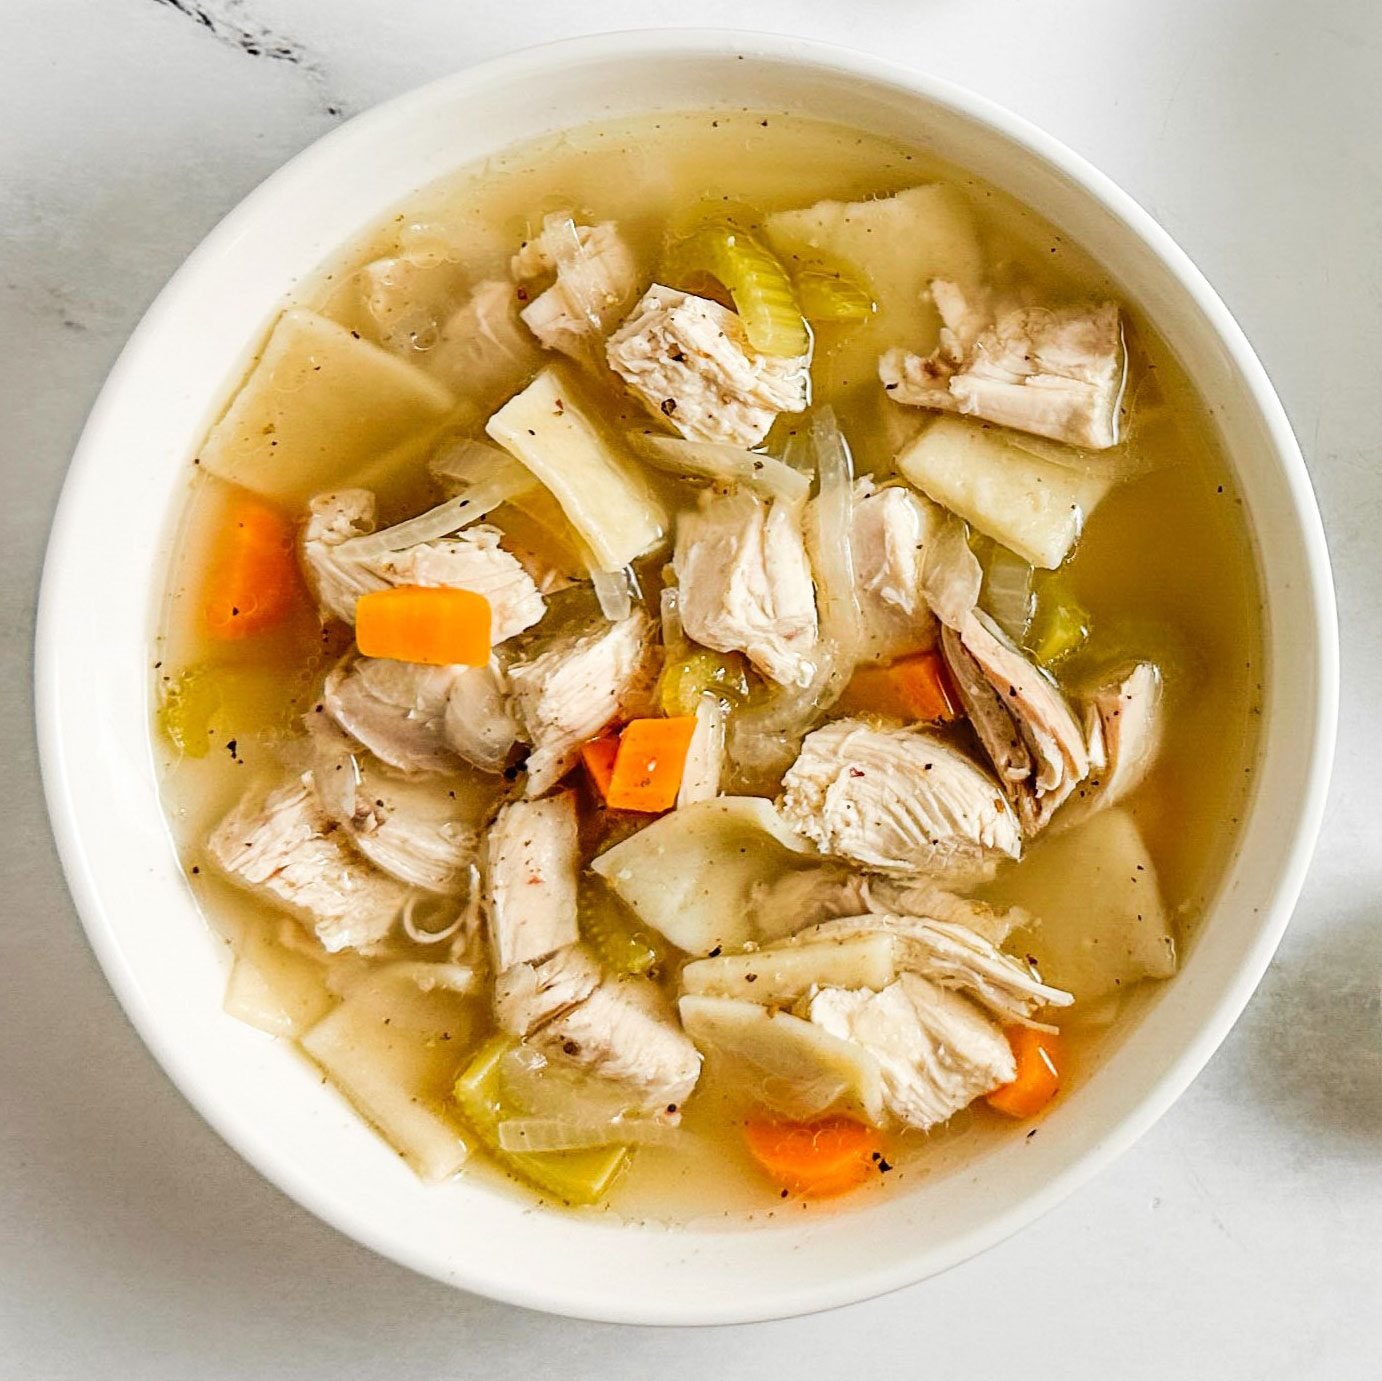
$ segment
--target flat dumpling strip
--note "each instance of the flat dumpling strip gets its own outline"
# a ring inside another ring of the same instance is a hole
[[[388,455],[402,459],[423,449],[454,405],[450,392],[427,374],[325,317],[297,308],[284,312],[262,350],[257,364],[197,454],[202,470],[289,505],[297,505],[328,484],[346,484]]]

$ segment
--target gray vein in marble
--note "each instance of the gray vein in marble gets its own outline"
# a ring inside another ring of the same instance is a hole
[[[252,57],[261,57],[301,67],[311,68],[302,45],[278,33],[247,15],[244,0],[203,0],[203,4],[190,0],[155,0],[156,3],[171,9],[205,29],[218,40]]]
[[[245,0],[153,0],[158,4],[193,22],[217,41],[249,57],[284,63],[301,71],[323,95],[327,96],[325,75],[318,63],[310,58],[304,45],[254,17]],[[328,97],[325,108],[328,115],[338,119],[344,112],[341,103]]]

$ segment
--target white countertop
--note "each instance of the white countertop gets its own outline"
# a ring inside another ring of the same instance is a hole
[[[0,1377],[37,1381],[326,1378],[758,1376],[781,1367],[800,1380],[884,1375],[1164,1378],[1361,1378],[1382,1375],[1382,848],[1376,801],[1382,658],[1382,7],[1374,0],[722,0],[495,5],[442,0],[0,0],[0,625],[4,643],[0,759],[6,768],[0,992]],[[874,1303],[801,1322],[664,1334],[573,1324],[462,1296],[377,1259],[302,1212],[237,1159],[184,1104],[124,1022],[83,941],[56,864],[37,785],[28,681],[33,601],[46,530],[72,445],[98,385],[143,308],[201,235],[256,182],[338,120],[418,82],[525,43],[582,31],[690,22],[797,31],[913,61],[1007,103],[1090,157],[1163,220],[1225,296],[1274,376],[1310,460],[1336,564],[1344,633],[1342,745],[1323,843],[1281,954],[1234,1034],[1185,1098],[1131,1154],[1025,1234],[942,1278]]]

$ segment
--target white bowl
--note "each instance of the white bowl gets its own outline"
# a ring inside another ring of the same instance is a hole
[[[995,1243],[1058,1202],[1146,1130],[1206,1063],[1251,995],[1287,924],[1317,835],[1332,755],[1337,705],[1337,636],[1327,553],[1306,471],[1278,399],[1237,325],[1189,260],[1135,203],[1071,152],[1007,112],[929,76],[877,59],[792,39],[724,31],[617,34],[562,43],[484,64],[399,98],[328,135],[264,184],[214,231],[170,282],[132,337],[96,404],[70,469],[48,551],[39,619],[37,700],[43,766],[54,831],[78,909],[111,984],[149,1048],[204,1117],[263,1174],[324,1219],[385,1255],[448,1283],[531,1307],[603,1320],[669,1323],[735,1322],[804,1313],[876,1295],[936,1273]],[[966,1169],[864,1209],[740,1231],[635,1227],[541,1210],[475,1183],[424,1188],[293,1052],[221,1014],[223,960],[194,907],[161,812],[150,739],[151,639],[171,517],[185,490],[187,457],[292,283],[421,184],[514,142],[609,115],[714,105],[791,109],[901,137],[932,148],[1026,201],[1111,269],[1123,295],[1147,314],[1212,402],[1260,554],[1269,641],[1261,770],[1237,854],[1183,966],[1099,1069],[1054,1111],[1035,1140],[1013,1137]]]

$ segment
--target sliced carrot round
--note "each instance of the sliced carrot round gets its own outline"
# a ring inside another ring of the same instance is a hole
[[[293,523],[276,509],[253,495],[242,494],[231,504],[226,523],[216,540],[208,566],[202,608],[206,630],[217,639],[234,640],[255,634],[276,624],[288,614],[303,592],[296,562]]]
[[[697,723],[696,717],[692,715],[663,718],[634,719],[623,729],[608,785],[604,792],[607,804],[614,809],[651,813],[666,811],[675,806],[684,773],[686,758]]]
[[[874,713],[923,722],[948,722],[960,717],[962,712],[943,660],[937,652],[929,651],[904,657],[885,667],[863,667],[856,671],[841,699],[841,705],[852,713]]]
[[[840,1115],[806,1123],[751,1118],[745,1125],[746,1145],[755,1159],[777,1184],[792,1193],[815,1198],[831,1197],[845,1193],[863,1183],[882,1163],[882,1137],[876,1129]]]
[[[601,799],[607,801],[609,796],[611,780],[620,744],[619,736],[608,735],[587,742],[582,746],[581,757],[588,773],[600,794]]]
[[[449,587],[402,586],[363,595],[356,602],[356,642],[363,656],[430,665],[485,665],[491,654],[491,609],[488,599],[475,592]]]
[[[988,1093],[987,1102],[994,1110],[1018,1119],[1026,1119],[1040,1111],[1057,1093],[1065,1063],[1064,1047],[1058,1033],[1037,1030],[1021,1025],[1013,1025],[1004,1030],[1013,1051],[1017,1068],[1015,1080]]]

